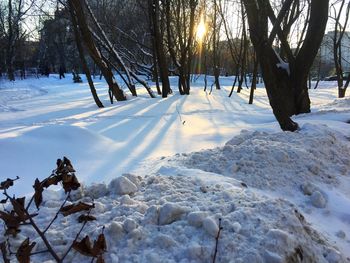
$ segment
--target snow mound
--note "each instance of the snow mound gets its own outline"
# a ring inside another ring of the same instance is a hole
[[[310,180],[318,182],[336,185],[338,182],[337,174],[346,175],[350,175],[350,161],[348,157],[350,150],[349,144],[342,135],[324,126],[317,125],[305,124],[299,132],[292,133],[288,132],[269,133],[257,131],[252,132],[248,131],[242,131],[241,134],[228,141],[225,146],[213,149],[205,150],[172,158],[170,162],[180,163],[186,167],[190,168],[194,168],[235,178],[242,181],[248,185],[259,189],[274,190],[287,188],[294,191],[296,187],[300,187],[303,182]]]
[[[219,229],[219,218],[223,229],[220,234],[216,262],[232,262],[233,257],[238,262],[302,262],[338,262],[345,262],[344,258],[336,249],[329,245],[325,239],[310,227],[295,206],[285,200],[268,197],[254,192],[249,189],[235,186],[236,181],[232,179],[232,186],[228,185],[229,178],[223,185],[219,180],[211,180],[207,182],[199,180],[194,173],[192,176],[146,176],[141,179],[139,191],[128,197],[129,202],[125,202],[125,196],[119,196],[111,193],[96,199],[95,208],[92,214],[97,217],[97,221],[90,222],[81,236],[88,234],[92,236],[97,236],[104,225],[108,249],[105,255],[106,262],[211,262],[215,251],[215,238]],[[57,247],[59,253],[63,253],[75,235],[78,228],[76,224],[76,216],[63,218],[60,214],[57,222],[47,234],[51,243]],[[60,202],[46,202],[41,209],[45,211],[44,216],[37,217],[36,221],[41,225],[51,217],[60,206]],[[68,257],[66,262],[87,262],[87,259],[75,253],[71,253]],[[23,226],[23,231],[14,242],[19,244],[26,234],[33,235],[33,231]],[[48,259],[46,255],[41,254],[32,257],[33,262],[44,261]],[[39,251],[45,248],[39,239],[33,240],[38,243],[34,250]],[[200,188],[205,183],[209,192],[204,193]],[[96,192],[102,187],[96,184]],[[149,220],[152,216],[156,220]],[[57,193],[56,197],[63,196]]]

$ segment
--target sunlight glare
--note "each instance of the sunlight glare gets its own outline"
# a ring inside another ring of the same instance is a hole
[[[197,41],[202,42],[205,36],[206,32],[206,27],[203,17],[201,17],[200,22],[197,26],[196,35],[196,37]]]

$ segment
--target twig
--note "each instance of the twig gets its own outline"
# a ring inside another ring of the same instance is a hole
[[[84,221],[84,222],[81,227],[78,233],[77,233],[75,238],[63,256],[60,261],[61,262],[63,262],[64,259],[68,254],[71,250],[75,242],[79,237],[81,233],[88,221]],[[92,209],[91,207],[87,215],[90,215]]]
[[[218,244],[220,236],[221,230],[224,228],[221,225],[221,218],[219,218],[219,229],[217,235],[215,239],[216,239],[216,243],[215,250],[213,258],[213,263],[217,262],[216,261],[216,259],[218,248]]]
[[[35,230],[45,244],[48,249],[48,250],[53,257],[57,262],[61,262],[57,254],[53,249],[51,245],[47,239],[45,235],[39,228],[35,222],[34,223],[33,217],[26,208],[25,208],[23,212],[28,219],[26,220],[29,220],[30,224]],[[8,197],[11,202],[15,199],[14,197],[10,197],[7,193],[5,189],[3,193],[6,197]]]
[[[182,124],[183,125],[184,125],[186,121],[184,121],[183,122],[182,117],[180,113],[178,108],[178,104],[176,104],[176,110],[179,116],[180,120]]]
[[[61,262],[57,254],[53,249],[51,245],[48,241],[45,235],[38,227],[32,218],[27,211],[26,209],[25,212],[28,216],[31,224],[43,241],[48,249],[48,250],[53,257],[57,262]]]
[[[69,192],[66,197],[60,208],[58,210],[54,217],[49,224],[45,229],[43,232],[44,235],[51,226],[57,218],[61,210],[64,206],[68,200],[70,196],[70,192]]]
[[[47,250],[42,250],[44,251],[40,251],[34,252],[30,254],[31,256],[34,255],[46,253],[50,252]]]

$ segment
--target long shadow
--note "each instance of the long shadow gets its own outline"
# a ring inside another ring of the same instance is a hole
[[[153,117],[146,122],[143,121],[138,123],[139,128],[135,129],[135,133],[130,132],[130,136],[126,138],[122,146],[116,146],[114,153],[111,153],[112,159],[105,160],[104,164],[97,168],[98,172],[106,175],[106,180],[108,181],[119,174],[113,174],[114,170],[120,173],[127,172],[131,169],[132,170],[137,164],[151,155],[163,141],[167,134],[170,128],[178,118],[178,115],[172,112],[168,114],[167,113],[166,109],[171,110],[172,106],[177,103],[176,107],[181,110],[188,96],[173,96],[167,101],[162,101],[165,103],[160,103],[163,114],[170,117],[164,121],[163,115]],[[114,130],[118,134],[119,127]],[[116,163],[112,167],[110,163]]]
[[[248,104],[248,99],[249,95],[246,96],[246,90],[242,90],[241,96],[236,93],[233,93],[233,97],[228,100],[223,97],[224,95],[226,98],[226,94],[220,92],[220,98],[214,98],[215,100],[225,102],[229,102],[223,104],[227,111],[231,111],[238,112],[237,117],[241,120],[247,123],[255,123],[270,122],[274,120],[271,109],[269,105],[268,101],[264,101],[259,98],[255,98],[255,101],[259,101],[259,103],[268,106],[265,108],[255,104],[251,105]],[[255,116],[254,120],[248,117],[253,115]],[[257,118],[261,119],[260,121],[256,121]]]
[[[160,119],[160,117],[170,114],[168,111],[172,104],[179,100],[180,96],[178,95],[174,95],[166,99],[139,99],[133,103],[129,103],[128,107],[121,109],[115,109],[115,113],[111,116],[104,118],[103,121],[92,123],[86,127],[87,128],[99,133],[110,138],[114,140],[119,141],[123,140],[123,138],[127,137],[144,126],[144,123],[149,121],[153,119]],[[123,130],[123,126],[130,122],[134,122],[136,124],[132,125],[132,129],[127,131]],[[115,132],[116,130],[122,133],[122,135]]]

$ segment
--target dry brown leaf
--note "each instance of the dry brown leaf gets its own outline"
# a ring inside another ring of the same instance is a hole
[[[63,162],[66,166],[70,166],[73,167],[70,160],[66,157],[63,157]]]
[[[80,203],[65,206],[60,209],[60,212],[65,216],[67,216],[71,214],[78,213],[76,212],[91,210],[89,209],[94,208],[94,204],[87,204],[82,202],[78,202]]]
[[[15,211],[12,211],[9,213],[1,211],[0,212],[0,220],[1,218],[4,222],[6,226],[5,236],[6,235],[12,235],[15,237],[20,231],[19,227],[21,223],[28,219],[30,217],[34,217],[38,214],[33,214],[24,217],[24,220],[17,215],[16,215]]]
[[[7,178],[4,182],[3,180],[0,184],[0,190],[5,190],[11,187],[12,185],[13,187],[14,181],[19,179],[18,175],[16,178],[17,179],[13,179]]]
[[[93,221],[96,220],[96,217],[89,215],[80,215],[78,218],[78,222],[81,223],[89,221]]]
[[[61,159],[57,159],[56,163],[57,167],[58,170],[61,166],[62,164],[63,166],[63,161]]]
[[[72,247],[80,253],[86,256],[88,256],[92,257],[92,247],[91,242],[89,236],[85,236],[80,242],[76,241],[75,240]]]
[[[105,238],[103,233],[98,236],[98,238],[94,243],[93,248],[89,237],[90,236],[85,236],[80,242],[76,241],[74,241],[73,246],[73,248],[83,255],[93,257],[97,257],[98,260],[103,260],[99,262],[104,262],[102,255],[107,249],[106,242]]]
[[[38,209],[43,200],[43,198],[42,194],[44,190],[41,182],[40,182],[38,178],[37,177],[33,186],[34,190],[35,190],[34,197],[34,201],[37,208]]]
[[[107,247],[105,237],[103,233],[99,235],[97,241],[94,242],[94,245],[92,249],[92,254],[96,257],[104,253],[107,249]]]
[[[71,191],[72,190],[76,190],[80,187],[80,183],[79,183],[77,178],[74,174],[72,175],[67,174],[63,174],[63,178],[62,181],[63,187],[66,193]]]
[[[28,219],[28,216],[26,216],[24,205],[25,203],[25,197],[21,197],[23,198],[11,198],[10,200],[13,207],[13,209],[15,212],[19,217],[22,221],[24,221]]]
[[[7,203],[8,199],[8,196],[6,199],[2,199],[0,202],[2,204],[3,204]]]
[[[16,256],[16,257],[19,262],[20,263],[30,263],[30,255],[32,250],[36,244],[35,242],[34,242],[30,244],[29,239],[30,238],[26,238],[21,244],[17,251]]]
[[[52,185],[57,185],[62,179],[62,177],[60,176],[52,176],[46,179],[42,182],[43,186],[43,187],[47,188],[51,186]]]
[[[7,228],[4,235],[8,236],[11,235],[15,238],[20,231],[20,229],[16,228]]]
[[[6,226],[8,229],[13,228],[18,228],[21,222],[21,219],[17,216],[15,214],[13,210],[11,213],[3,212],[4,211],[0,211],[0,217],[4,222]]]
[[[97,258],[97,259],[96,263],[105,263],[104,259],[102,255],[99,255]]]

